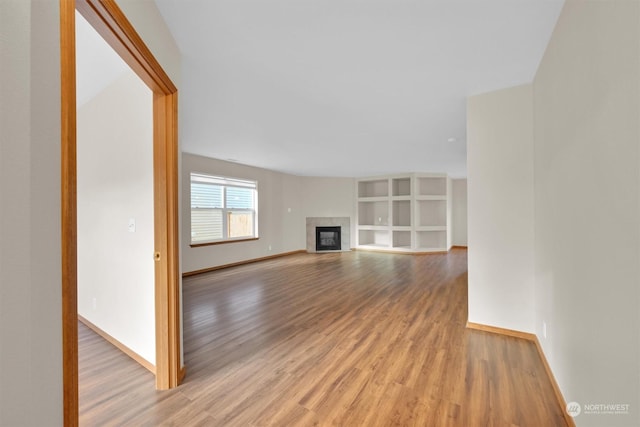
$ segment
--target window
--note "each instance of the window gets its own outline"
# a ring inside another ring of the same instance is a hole
[[[191,241],[192,245],[238,240],[258,238],[257,215],[257,182],[253,181],[191,173]]]

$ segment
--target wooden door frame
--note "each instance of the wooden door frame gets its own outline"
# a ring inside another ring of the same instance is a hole
[[[62,283],[63,373],[64,425],[73,426],[78,424],[78,368],[77,253],[76,91],[75,50],[75,9],[81,14],[147,85],[153,92],[154,231],[155,269],[156,389],[163,390],[176,387],[184,375],[181,357],[179,270],[178,174],[177,89],[115,2],[115,0],[60,0],[61,94],[61,201]]]

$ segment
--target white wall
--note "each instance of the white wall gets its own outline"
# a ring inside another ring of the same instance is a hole
[[[152,91],[129,69],[125,74],[80,108],[77,113],[78,199],[78,313],[151,363],[155,365],[155,340],[154,244],[153,157]],[[135,232],[129,232],[129,219],[135,220]]]
[[[467,179],[452,179],[452,244],[455,246],[467,246]]]
[[[533,288],[534,272],[533,264],[534,224],[533,193],[533,135],[532,88],[529,84],[469,98],[467,139],[468,143],[468,227],[469,321],[494,326],[528,332],[534,332]]]
[[[581,403],[618,403],[631,405],[631,415],[589,415],[583,413],[576,418],[578,426],[640,426],[640,341],[639,301],[640,293],[640,182],[639,142],[640,94],[640,54],[639,3],[635,1],[569,1],[565,5],[534,82],[535,128],[535,206],[536,332],[566,400]],[[547,323],[547,338],[543,338],[542,321]]]
[[[0,204],[0,426],[62,426],[61,251],[60,220],[60,140],[59,3],[54,1],[2,0],[0,6]]]

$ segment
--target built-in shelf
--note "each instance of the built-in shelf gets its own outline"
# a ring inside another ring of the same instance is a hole
[[[446,231],[448,227],[444,226],[416,226],[415,229],[417,231]]]
[[[364,225],[359,225],[358,228],[360,230],[371,230],[388,231],[390,227],[386,226],[382,226]]]
[[[358,184],[358,197],[388,197],[389,185],[387,179],[377,179],[373,180],[360,181]]]
[[[447,196],[439,195],[424,195],[420,196],[416,196],[415,200],[447,200]]]
[[[389,212],[388,201],[377,201],[373,202],[365,201],[360,201],[358,204],[358,212],[362,212],[358,219],[358,225],[385,226],[389,224]]]
[[[392,188],[392,196],[411,196],[411,177],[405,177],[403,178],[391,178]]]
[[[445,229],[441,231],[420,231],[416,232],[416,249],[423,251],[445,251],[449,249],[447,243],[447,234]]]
[[[382,201],[383,202],[387,202],[388,200],[388,196],[383,196],[381,197],[363,197],[359,198],[359,201],[364,202],[378,202]]]
[[[433,196],[437,195],[442,196],[447,196],[447,182],[448,178],[445,176],[438,177],[434,176],[425,176],[416,178],[417,194],[419,196]]]
[[[421,200],[417,202],[417,226],[447,226],[447,200]]]
[[[399,201],[395,200],[391,202],[392,204],[392,210],[393,226],[411,226],[411,200],[405,200]]]
[[[357,247],[405,252],[417,252],[444,251],[449,249],[451,240],[450,220],[450,179],[444,174],[408,174],[362,179],[357,181]]]
[[[412,245],[411,238],[411,231],[393,231],[393,237],[392,242],[393,248],[411,249]]]
[[[376,247],[385,248],[389,247],[391,242],[390,238],[390,234],[388,230],[367,230],[360,229],[358,232],[358,244],[364,246],[371,246]]]

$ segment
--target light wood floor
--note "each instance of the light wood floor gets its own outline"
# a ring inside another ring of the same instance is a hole
[[[467,303],[466,250],[454,250],[447,254],[416,256],[357,252],[314,255],[300,254],[196,276],[184,280],[184,339],[187,376],[180,388],[166,392],[154,391],[152,375],[80,324],[80,382],[81,424],[88,426],[116,425],[237,426],[533,426],[566,426],[563,416],[534,345],[527,341],[466,329]]]

